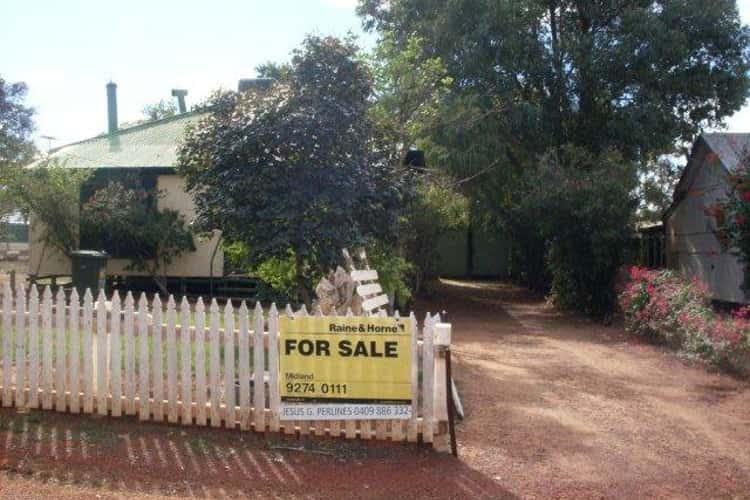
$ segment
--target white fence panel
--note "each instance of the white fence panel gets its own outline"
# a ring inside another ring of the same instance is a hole
[[[114,416],[138,414],[140,420],[163,421],[165,416],[170,423],[235,427],[248,430],[323,435],[338,437],[384,440],[437,443],[443,435],[447,416],[444,358],[435,355],[434,335],[441,316],[426,314],[421,337],[415,316],[411,312],[411,417],[407,420],[280,421],[279,354],[278,310],[274,303],[266,315],[260,303],[254,305],[252,325],[245,301],[236,311],[229,300],[221,312],[215,299],[211,301],[207,320],[203,299],[197,299],[194,309],[184,296],[179,307],[179,327],[174,299],[170,296],[164,312],[158,295],[150,305],[142,293],[137,306],[130,292],[122,303],[116,293],[109,303],[101,292],[95,304],[88,289],[81,305],[75,289],[68,300],[60,288],[54,300],[49,286],[44,289],[41,299],[35,286],[27,292],[21,287],[14,293],[6,283],[2,303],[2,405],[39,407],[74,413],[83,412]],[[304,317],[309,313],[303,306],[295,315]],[[289,305],[284,313],[294,315]]]

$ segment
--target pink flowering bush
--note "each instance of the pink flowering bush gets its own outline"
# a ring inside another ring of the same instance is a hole
[[[633,267],[629,273],[629,278],[618,298],[624,315],[627,330],[634,333],[668,345],[683,352],[688,358],[699,359],[742,375],[750,375],[750,306],[740,308],[731,315],[718,314],[712,307],[707,287],[696,280],[689,280],[670,270],[655,270]]]

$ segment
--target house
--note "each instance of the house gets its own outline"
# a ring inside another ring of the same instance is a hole
[[[736,256],[722,246],[715,234],[716,221],[705,208],[725,198],[731,187],[728,177],[750,151],[750,134],[726,133],[707,133],[701,135],[695,143],[681,178],[675,189],[672,203],[664,216],[666,239],[666,255],[668,267],[678,270],[684,275],[697,278],[708,286],[714,300],[741,303],[747,302],[747,296],[741,287],[743,280],[743,266]]]
[[[184,180],[176,173],[177,147],[187,125],[204,115],[200,112],[183,112],[172,117],[148,122],[127,128],[118,128],[116,85],[110,82],[107,86],[108,104],[108,133],[61,147],[52,151],[49,158],[60,161],[66,168],[92,169],[99,175],[134,175],[146,186],[160,190],[162,194],[157,203],[159,209],[169,208],[179,211],[189,221],[195,217],[195,205],[191,195],[186,192]],[[220,231],[215,231],[211,238],[195,239],[195,251],[182,254],[171,262],[164,273],[168,278],[192,279],[197,280],[223,276],[224,270],[224,257],[220,244]],[[71,274],[71,262],[68,257],[45,244],[41,237],[43,230],[41,222],[35,219],[32,214],[30,228],[29,274],[33,276],[63,276]],[[141,276],[145,273],[127,269],[130,262],[127,258],[118,258],[109,258],[106,271],[108,276],[127,277]],[[180,109],[185,111],[181,94]]]

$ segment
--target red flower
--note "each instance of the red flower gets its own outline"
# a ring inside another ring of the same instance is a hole
[[[750,202],[750,190],[747,190],[742,192],[742,197],[745,201]]]
[[[747,219],[745,215],[741,214],[738,214],[736,217],[736,223],[741,226],[742,226],[746,223]]]

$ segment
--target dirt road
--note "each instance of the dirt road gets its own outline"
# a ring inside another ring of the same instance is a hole
[[[563,316],[514,287],[499,284],[446,282],[434,301],[419,301],[417,311],[446,310],[454,328],[455,371],[468,417],[458,427],[460,461],[412,446],[334,441],[292,441],[237,432],[140,424],[133,421],[0,410],[0,498],[194,497],[371,498],[750,498],[750,386],[730,378],[685,365],[672,354],[636,341],[616,327],[606,327]]]
[[[707,373],[704,368],[687,366],[672,354],[626,335],[620,327],[606,327],[562,316],[522,291],[506,285],[448,282],[437,305],[449,311],[448,319],[455,324],[456,373],[467,408],[467,418],[458,431],[462,460],[512,493],[525,498],[647,498],[750,498],[750,387],[727,376]]]

